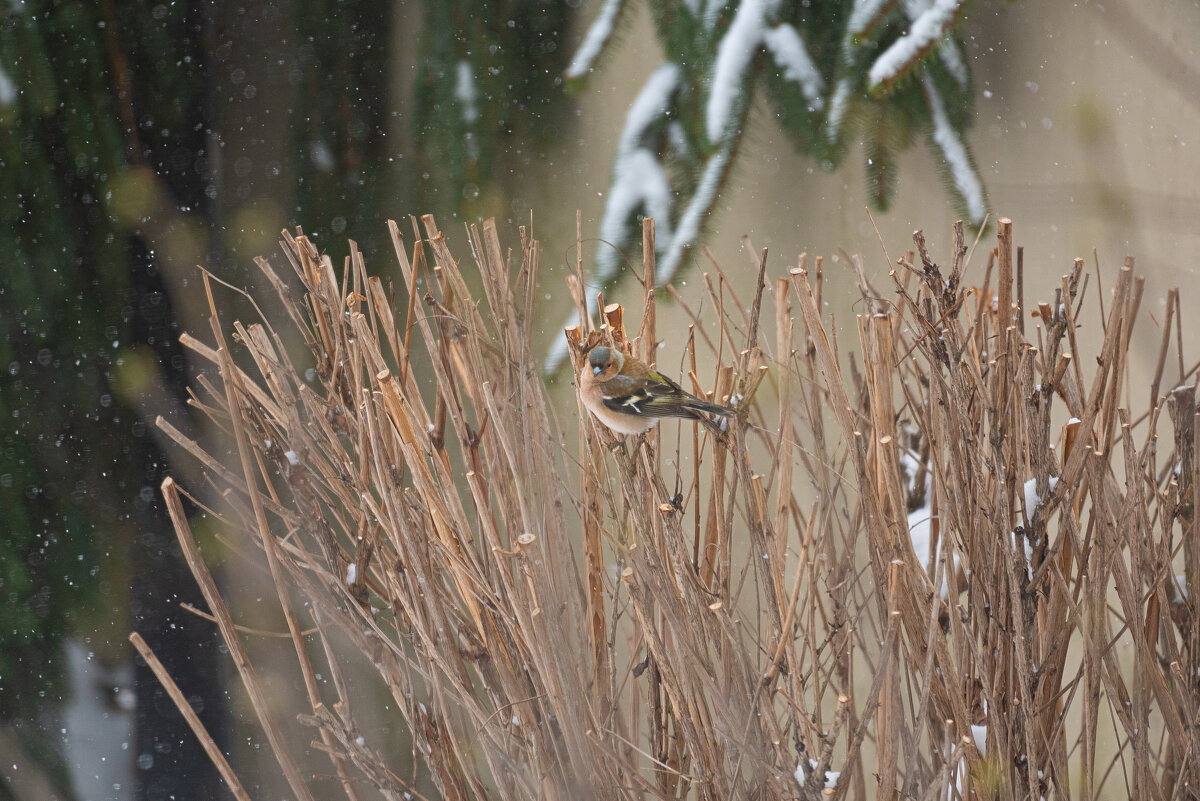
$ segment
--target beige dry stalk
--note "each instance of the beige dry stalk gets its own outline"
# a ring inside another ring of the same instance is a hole
[[[401,798],[431,784],[443,798],[651,799],[1187,797],[1200,787],[1197,744],[1200,586],[1195,370],[1184,371],[1180,297],[1172,293],[1147,410],[1121,406],[1142,283],[1125,264],[1102,327],[1081,307],[1086,280],[1079,260],[1026,332],[1023,277],[1014,301],[1012,222],[1003,219],[980,286],[968,287],[966,238],[956,226],[948,276],[930,257],[923,236],[890,273],[892,302],[871,286],[861,258],[849,258],[864,305],[851,358],[839,353],[836,324],[823,313],[821,259],[768,281],[768,256],[745,241],[759,279],[747,308],[715,261],[703,284],[720,319],[715,341],[672,286],[695,325],[688,343],[690,387],[738,406],[741,419],[719,443],[705,426],[667,424],[646,437],[617,440],[579,408],[577,448],[568,454],[534,363],[539,247],[522,228],[519,253],[503,250],[493,223],[467,229],[475,271],[465,276],[431,218],[424,217],[409,252],[395,223],[390,226],[407,298],[400,309],[354,247],[341,277],[306,237],[285,235],[283,246],[302,292],[265,260],[258,263],[282,305],[286,334],[264,322],[226,327],[213,300],[213,346],[187,336],[182,342],[218,371],[195,404],[233,438],[234,467],[161,420],[161,428],[206,468],[224,532],[241,557],[265,566],[286,621],[308,700],[305,709],[273,710],[230,610],[201,560],[176,482],[163,483],[176,530],[280,766],[296,795]],[[644,234],[642,324],[631,338],[621,306],[601,304],[599,321],[589,316],[581,249],[569,286],[582,323],[566,332],[575,370],[598,340],[655,359],[654,233],[649,221]],[[359,728],[345,674],[370,669],[414,741],[418,764],[377,749],[378,734]],[[695,462],[664,479],[664,459],[678,430]],[[1166,398],[1160,397],[1174,321],[1178,368]],[[283,342],[306,342],[312,362],[295,364]],[[1157,430],[1173,427],[1165,460],[1158,452]],[[305,726],[319,741],[298,747]]]

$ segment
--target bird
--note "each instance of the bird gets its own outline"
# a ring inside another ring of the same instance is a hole
[[[687,393],[676,383],[637,358],[625,355],[613,347],[599,346],[592,349],[579,377],[579,391],[583,403],[596,418],[616,433],[626,435],[644,433],[663,417],[684,418],[698,420],[718,433],[723,430],[704,413],[727,417],[736,415],[734,409],[706,401]]]

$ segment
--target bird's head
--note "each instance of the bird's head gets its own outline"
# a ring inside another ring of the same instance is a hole
[[[600,346],[593,349],[589,355],[589,363],[592,373],[596,380],[607,381],[619,374],[624,364],[624,356],[616,349],[604,346]]]

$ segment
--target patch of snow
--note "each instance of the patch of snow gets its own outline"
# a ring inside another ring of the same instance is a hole
[[[1036,510],[1041,504],[1043,500],[1037,493],[1036,486],[1036,479],[1031,479],[1023,484],[1023,489],[1026,513],[1028,517],[1032,518]],[[1052,492],[1058,481],[1058,477],[1049,477],[1048,482],[1049,490]]]
[[[1025,559],[1027,578],[1032,580],[1032,567],[1033,551],[1027,534],[1019,534],[1017,530],[1013,530],[1012,533],[1014,548],[1019,544],[1023,545],[1023,549],[1025,554]]]
[[[931,525],[934,518],[931,513],[930,507],[924,506],[908,514],[909,534],[913,549],[918,561],[922,568],[928,571],[930,566],[930,558],[937,555],[931,553]],[[944,571],[937,589],[944,599],[950,591],[946,575]],[[939,546],[942,553],[946,551],[946,536],[943,528],[939,540]],[[956,556],[952,554],[949,569],[956,569],[958,562]],[[928,574],[931,582],[936,574],[937,566],[936,561],[933,565],[934,572]]]
[[[922,466],[920,461],[907,449],[902,449],[899,455],[900,466],[910,483],[914,481]]]
[[[984,725],[972,725],[971,728],[973,738],[976,746],[981,754],[986,754],[986,745],[987,727]]]
[[[840,777],[840,772],[826,770],[824,786],[827,788],[835,788]],[[802,788],[806,780],[807,774],[804,764],[800,762],[797,766],[793,775]],[[808,766],[807,770],[816,770],[819,766],[818,762],[810,758],[808,761]]]
[[[923,506],[909,513],[908,518],[909,535],[916,557],[923,568],[928,567],[930,555],[931,524],[933,519],[929,506]]]
[[[551,344],[543,363],[543,370],[548,373],[556,371],[564,360],[567,354],[567,344],[564,336],[557,336],[552,339]],[[563,328],[573,324],[573,320],[569,320]]]
[[[0,67],[0,105],[5,106],[11,106],[15,101],[18,95],[16,84],[9,75],[7,71]]]
[[[910,512],[907,516],[909,535],[916,558],[923,569],[929,570],[931,556],[937,556],[931,552],[931,526],[933,519],[931,506],[928,500],[925,505]],[[902,466],[910,478],[915,478],[920,466],[919,462],[908,453],[903,451],[900,458]],[[925,477],[925,498],[930,499],[932,480],[932,471],[927,471]],[[938,587],[941,597],[946,597],[949,590],[945,572]],[[946,552],[944,529],[939,540],[942,552]],[[957,558],[951,555],[951,568],[957,567]],[[936,572],[936,563],[933,564],[935,573],[929,573],[929,578],[933,579]]]
[[[69,689],[59,728],[59,745],[71,783],[78,798],[113,798],[114,788],[133,787],[135,765],[147,770],[154,765],[155,753],[141,752],[135,759],[128,749],[136,746],[133,710],[128,702],[134,686],[133,664],[132,659],[106,666],[84,642],[68,638],[65,650],[65,683]]]
[[[479,118],[479,112],[477,104],[478,92],[470,62],[466,60],[462,60],[457,63],[455,87],[454,91],[455,97],[462,109],[462,117],[467,130],[464,135],[464,139],[470,159],[477,160],[479,156],[479,143],[471,129],[473,125]]]
[[[462,107],[463,120],[469,126],[478,120],[479,114],[477,105],[478,93],[472,69],[470,62],[464,59],[458,62],[456,72],[456,80],[454,92],[455,97]]]
[[[673,121],[668,125],[667,132],[667,142],[672,152],[681,156],[687,158],[691,151],[683,126],[677,121]]]
[[[336,161],[332,149],[324,139],[316,139],[309,143],[309,157],[315,168],[321,172],[326,173],[331,172],[336,166]],[[312,381],[316,371],[311,371],[311,375],[306,371],[306,379]]]

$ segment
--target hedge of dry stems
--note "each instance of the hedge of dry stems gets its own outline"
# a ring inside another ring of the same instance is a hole
[[[703,303],[676,296],[693,319],[680,378],[687,387],[740,410],[724,437],[692,423],[668,422],[644,437],[616,438],[584,412],[556,421],[536,365],[539,246],[522,227],[518,252],[503,250],[492,222],[468,229],[473,269],[465,276],[430,217],[408,246],[390,224],[403,281],[400,304],[354,248],[340,274],[306,237],[283,235],[295,280],[258,261],[286,314],[279,320],[229,327],[219,314],[220,289],[206,279],[213,331],[183,342],[214,369],[199,380],[193,402],[233,444],[234,461],[222,461],[164,420],[159,425],[203,465],[208,486],[193,487],[191,511],[213,517],[239,557],[264,565],[274,584],[308,702],[303,710],[275,708],[251,659],[241,630],[198,551],[185,510],[185,490],[170,478],[162,486],[180,541],[278,764],[295,798],[413,798],[432,784],[443,799],[734,798],[1190,798],[1200,785],[1197,731],[1199,654],[1196,379],[1183,360],[1179,294],[1169,294],[1152,386],[1130,386],[1130,339],[1144,287],[1128,260],[1106,292],[1077,259],[1051,300],[1026,307],[1010,221],[1000,219],[996,246],[971,262],[960,223],[946,266],[933,263],[921,235],[876,288],[858,256],[847,260],[861,296],[854,342],[823,313],[824,269],[819,257],[770,280],[767,253],[752,257],[758,291],[743,304],[710,254]],[[646,221],[644,251],[645,304],[635,333],[616,304],[589,316],[581,248],[568,283],[582,322],[566,332],[575,366],[601,340],[653,361],[656,351],[653,222]],[[416,759],[379,750],[380,736],[359,725],[346,674],[370,668],[411,735]],[[197,722],[196,727],[238,798],[250,797]],[[301,336],[312,361],[294,364],[284,343]],[[431,376],[418,376],[409,357],[423,349]]]

